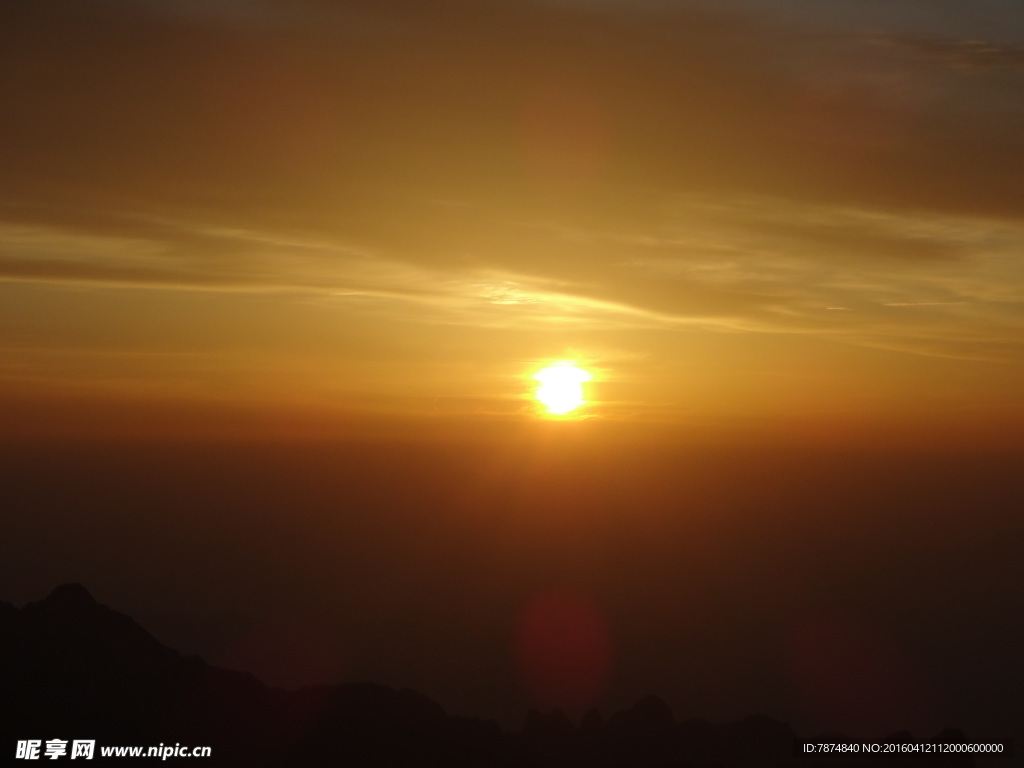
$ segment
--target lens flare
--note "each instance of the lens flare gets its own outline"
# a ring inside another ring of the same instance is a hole
[[[537,704],[544,708],[556,707],[574,717],[580,716],[596,703],[606,688],[613,662],[613,641],[609,625],[601,609],[587,595],[564,589],[555,589],[537,594],[524,608],[517,621],[515,646],[518,665],[523,680]]]

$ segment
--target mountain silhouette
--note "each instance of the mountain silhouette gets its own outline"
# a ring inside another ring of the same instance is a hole
[[[59,586],[46,599],[18,607],[0,602],[0,748],[13,758],[18,740],[95,740],[97,746],[209,745],[212,751],[202,765],[287,767],[341,765],[379,768],[673,768],[789,766],[836,766],[835,761],[793,757],[798,735],[787,725],[760,714],[720,726],[703,720],[676,721],[667,703],[654,696],[643,697],[633,707],[605,718],[596,710],[587,713],[577,727],[564,713],[529,711],[520,732],[507,732],[491,721],[447,715],[439,704],[418,693],[367,683],[313,686],[291,691],[268,687],[249,674],[214,667],[162,645],[132,619],[96,602],[82,585]],[[971,758],[919,758],[920,766],[970,766]],[[885,763],[880,760],[845,758],[841,763],[852,768]],[[936,739],[962,741],[965,734],[947,729]],[[105,760],[97,750],[93,762]]]

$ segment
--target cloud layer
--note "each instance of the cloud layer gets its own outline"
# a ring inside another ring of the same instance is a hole
[[[901,3],[873,32],[851,22],[844,3],[820,4],[814,16],[792,4],[748,5],[499,2],[381,3],[356,2],[78,3],[46,0],[5,4],[0,13],[0,161],[0,280],[19,283],[268,294],[341,306],[345,316],[542,333],[552,328],[594,332],[705,332],[815,336],[840,343],[1017,366],[1021,363],[1024,225],[1024,105],[1012,97],[1024,80],[1018,43],[936,35],[957,22],[956,12],[915,16],[914,3]]]

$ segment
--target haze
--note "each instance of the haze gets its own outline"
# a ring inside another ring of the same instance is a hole
[[[680,713],[724,718],[761,710],[816,727],[868,732],[955,724],[1004,738],[1021,721],[1020,530],[1024,365],[1024,16],[1016,2],[650,2],[266,0],[9,0],[0,7],[0,423],[4,496],[0,598],[22,602],[74,580],[172,645],[285,685],[355,678],[417,688],[455,711],[518,722],[527,706],[609,707],[657,692]],[[588,693],[540,690],[516,653],[516,637],[538,599],[567,603],[607,634],[608,670]],[[545,420],[531,397],[538,369],[569,359],[593,375],[579,419]],[[830,665],[861,669],[870,682],[818,683]]]

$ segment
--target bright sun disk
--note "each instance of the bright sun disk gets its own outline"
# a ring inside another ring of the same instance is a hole
[[[564,415],[576,409],[585,403],[583,383],[592,379],[591,375],[579,367],[566,363],[560,363],[543,369],[532,376],[540,383],[534,393],[536,398],[545,408],[550,415]]]

